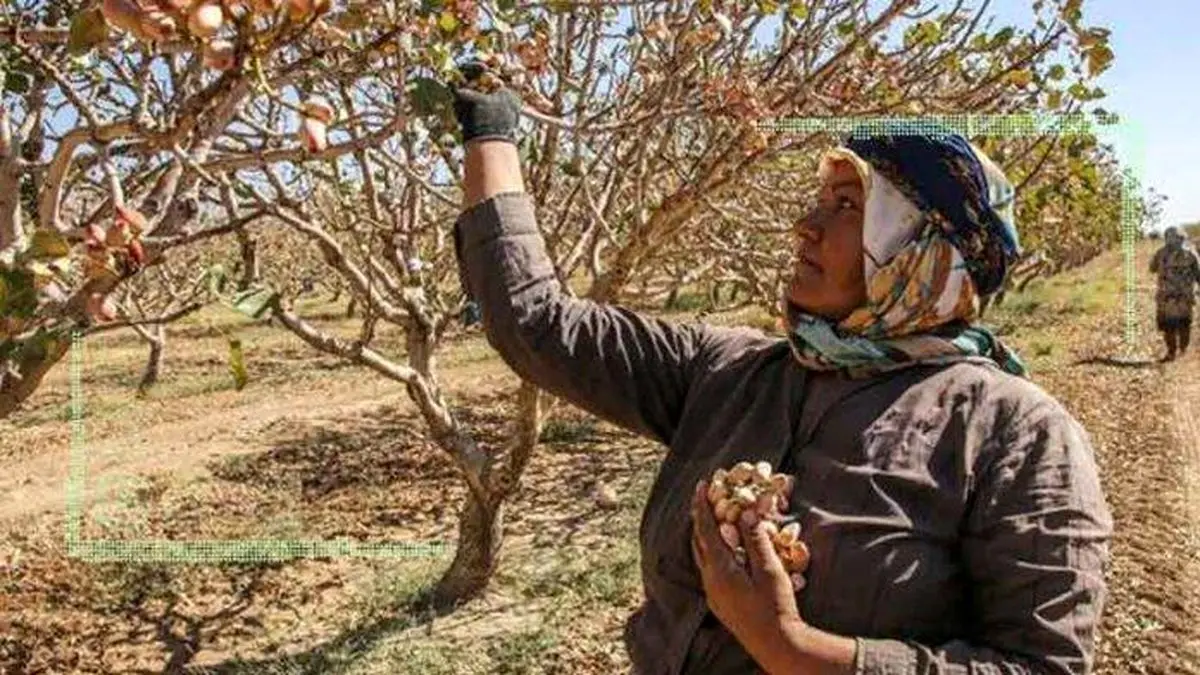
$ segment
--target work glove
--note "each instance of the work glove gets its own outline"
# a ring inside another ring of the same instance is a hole
[[[459,67],[465,81],[459,84],[449,86],[454,95],[454,111],[462,132],[464,144],[484,140],[500,140],[516,144],[518,128],[522,106],[521,99],[504,85],[498,77],[484,64],[478,61],[471,61]],[[495,88],[488,92],[488,84]]]

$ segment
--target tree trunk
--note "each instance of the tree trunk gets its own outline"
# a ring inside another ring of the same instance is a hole
[[[495,571],[503,538],[502,517],[503,505],[516,489],[537,445],[549,400],[536,386],[523,381],[517,393],[517,410],[513,418],[508,442],[491,455],[485,474],[486,497],[481,501],[473,492],[469,493],[460,517],[459,536],[455,558],[439,582],[435,594],[442,604],[470,599],[483,592]]]
[[[260,261],[257,255],[256,241],[243,229],[239,229],[236,234],[241,248],[242,268],[242,273],[238,283],[238,290],[243,291],[251,287],[260,278]]]
[[[44,351],[28,352],[17,359],[14,364],[17,376],[0,373],[0,419],[4,419],[15,411],[27,399],[35,392],[47,373],[60,361],[70,348],[70,340],[64,339],[47,344]]]
[[[502,516],[503,500],[494,498],[485,503],[469,492],[460,514],[458,539],[455,556],[450,566],[438,582],[434,592],[436,603],[440,605],[459,603],[476,597],[484,591],[495,571],[502,539]]]
[[[666,311],[674,310],[677,306],[680,287],[677,285],[671,288],[663,304],[663,309]]]
[[[713,312],[717,311],[721,304],[721,284],[719,280],[710,282],[708,292],[708,301],[709,305],[708,309]]]
[[[165,345],[165,328],[160,325],[155,328],[153,334],[147,333],[142,335],[150,344],[150,351],[143,375],[138,387],[138,397],[145,397],[157,382],[160,375]]]
[[[353,297],[351,297],[347,305],[346,312],[346,318],[354,318],[356,306],[356,299]]]

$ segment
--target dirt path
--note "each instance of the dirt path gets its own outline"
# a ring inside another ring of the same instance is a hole
[[[1194,581],[1190,603],[1193,607],[1200,607],[1200,355],[1191,354],[1182,364],[1183,368],[1175,370],[1170,378],[1169,385],[1174,413],[1174,429],[1185,463],[1181,470],[1186,502],[1188,527],[1186,534],[1191,555],[1187,563],[1187,577]],[[1190,662],[1200,663],[1200,627],[1194,627],[1187,648]]]
[[[0,424],[0,673],[158,673],[173,658],[232,674],[269,672],[351,672],[373,675],[624,673],[623,622],[642,599],[636,539],[641,510],[661,449],[599,424],[579,411],[559,411],[507,511],[501,563],[488,596],[432,623],[406,612],[405,603],[439,574],[446,560],[308,560],[250,567],[96,564],[70,559],[63,553],[62,518],[68,462],[65,378],[58,379],[23,416]],[[183,336],[175,342],[174,372],[155,401],[133,401],[127,373],[139,370],[141,351],[97,346],[88,384],[87,477],[159,475],[170,479],[163,491],[134,499],[152,539],[351,538],[367,541],[452,540],[464,489],[436,447],[428,442],[403,389],[374,375],[314,359],[299,347],[265,334],[254,342],[252,383],[239,393],[220,378],[222,344]],[[1035,378],[1089,429],[1116,528],[1095,675],[1200,675],[1200,376],[1200,350],[1174,365],[1151,363],[1157,347],[1148,311],[1151,288],[1140,288],[1141,346],[1132,363],[1119,359],[1123,321],[1118,311],[1120,258],[1113,255],[1043,291],[1019,297],[992,318],[1032,368]],[[477,339],[445,358],[446,389],[470,426],[491,440],[502,437],[514,378]],[[618,508],[599,508],[589,490],[601,478],[621,496]]]
[[[130,476],[148,472],[169,471],[178,480],[185,481],[200,472],[205,463],[221,457],[259,452],[272,448],[280,432],[304,425],[348,420],[389,406],[403,410],[414,407],[401,385],[367,373],[347,381],[321,382],[319,396],[309,387],[287,390],[224,392],[197,404],[211,407],[181,411],[179,404],[153,404],[131,413],[139,419],[126,418],[116,429],[110,424],[96,431],[89,423],[80,453],[86,460],[86,484],[89,489],[96,480],[107,476]],[[39,440],[45,451],[23,458],[10,459],[0,477],[0,521],[19,519],[65,509],[70,452],[69,433],[58,424],[57,444],[48,448],[44,436]],[[505,375],[499,367],[491,367],[488,372],[471,374],[474,381],[492,388]],[[463,372],[448,371],[442,379],[452,395],[464,378]],[[42,432],[40,426],[18,431],[6,444],[21,443],[27,435],[31,441]]]

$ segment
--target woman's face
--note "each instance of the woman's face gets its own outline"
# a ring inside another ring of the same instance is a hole
[[[820,190],[817,206],[794,227],[795,253],[792,277],[787,294],[790,301],[806,312],[834,321],[840,321],[866,302],[862,242],[865,193],[860,177],[851,162],[841,160],[836,162]]]

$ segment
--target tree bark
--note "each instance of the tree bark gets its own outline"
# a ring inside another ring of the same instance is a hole
[[[150,349],[143,375],[138,387],[138,397],[145,397],[157,382],[160,376],[165,346],[165,329],[161,324],[152,329],[154,333],[138,331],[149,344]]]
[[[454,604],[475,598],[485,590],[496,568],[502,539],[502,518],[503,500],[492,498],[482,501],[469,491],[459,519],[459,535],[454,559],[437,584],[434,593],[435,600],[438,605]]]
[[[70,339],[58,340],[51,344],[44,354],[32,354],[22,357],[14,364],[19,377],[0,375],[0,419],[4,419],[11,414],[30,396],[34,393],[48,372],[57,364],[70,348]]]
[[[458,541],[454,560],[437,584],[435,595],[440,604],[464,601],[476,597],[484,591],[495,571],[503,539],[502,516],[503,506],[517,487],[538,442],[544,418],[546,397],[537,387],[523,381],[517,395],[518,405],[508,442],[490,456],[485,472],[486,495],[482,500],[473,492],[469,492],[460,517]]]
[[[666,311],[670,311],[676,309],[680,290],[680,285],[677,284],[672,286],[663,304],[663,309]]]
[[[243,228],[236,232],[239,243],[242,262],[241,278],[238,283],[238,290],[243,291],[249,289],[260,277],[260,261],[257,255],[257,245],[253,238]]]
[[[21,209],[21,183],[22,173],[20,151],[20,139],[16,137],[12,127],[7,109],[0,107],[0,251],[20,244],[25,237]]]

